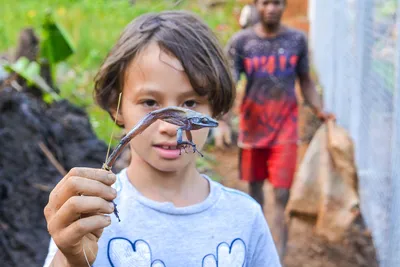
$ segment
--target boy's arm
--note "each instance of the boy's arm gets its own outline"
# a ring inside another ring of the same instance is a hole
[[[236,84],[240,79],[240,74],[244,72],[243,53],[241,52],[242,50],[242,42],[240,37],[241,36],[237,34],[232,37],[228,42],[225,48],[225,53],[227,57],[229,66],[231,70],[233,79]]]
[[[265,218],[260,207],[260,210],[257,215],[254,224],[252,228],[253,232],[252,240],[250,244],[250,250],[253,250],[248,266],[267,267],[281,267],[281,265],[277,251],[270,230],[268,226]]]
[[[239,82],[241,73],[243,73],[244,69],[243,57],[241,52],[240,41],[237,35],[235,35],[229,40],[227,45],[224,50],[228,60],[229,67],[231,71],[233,79],[236,85]],[[219,119],[219,126],[213,131],[214,133],[215,145],[220,148],[223,148],[225,143],[228,145],[230,145],[232,141],[231,138],[231,125],[232,111],[230,111]]]
[[[320,119],[325,120],[330,118],[334,118],[334,114],[326,113],[323,110],[323,105],[322,98],[316,90],[315,84],[311,78],[310,73],[309,62],[308,47],[307,40],[305,36],[303,36],[302,47],[302,51],[299,57],[299,60],[296,69],[299,80],[301,91],[303,95],[304,99],[310,106],[314,112]]]

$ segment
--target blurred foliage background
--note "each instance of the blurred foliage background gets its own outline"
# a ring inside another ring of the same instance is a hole
[[[42,0],[38,1],[26,0],[11,1],[7,0],[0,0],[0,52],[8,52],[12,53],[12,49],[16,46],[20,30],[26,27],[32,27],[40,38],[41,28],[46,12],[52,11],[57,22],[62,25],[69,34],[76,49],[74,54],[65,61],[57,65],[56,72],[56,83],[61,92],[61,96],[83,108],[88,112],[94,129],[99,138],[108,143],[113,125],[108,115],[95,104],[93,98],[93,79],[100,65],[126,25],[134,18],[144,13],[161,11],[166,9],[187,10],[194,12],[204,19],[209,26],[213,29],[221,41],[221,45],[225,45],[227,41],[235,31],[239,30],[238,19],[241,7],[248,1],[237,1],[233,0],[217,1],[193,0],[139,0],[134,1],[124,0]],[[210,5],[211,1],[215,5]],[[114,144],[118,140],[113,140]]]

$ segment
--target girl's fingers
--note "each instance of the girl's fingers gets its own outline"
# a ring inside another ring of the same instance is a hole
[[[75,176],[87,178],[87,179],[96,180],[103,183],[107,185],[111,185],[115,182],[116,178],[115,174],[112,173],[112,172],[100,169],[88,168],[84,168],[78,167],[76,168],[72,168],[68,173],[56,186],[53,191],[54,191],[58,192],[64,185],[68,180],[71,177]]]
[[[114,183],[116,179],[116,175],[109,171],[103,170],[103,169],[83,168],[74,168],[70,170],[69,176],[75,176],[84,177],[89,179],[98,181],[106,185],[110,186]]]
[[[50,194],[49,202],[43,211],[47,221],[50,221],[59,208],[72,196],[81,194],[86,195],[99,196],[109,200],[115,199],[116,195],[115,191],[110,186],[116,181],[116,176],[111,172],[100,169],[84,168],[73,168],[55,187]]]
[[[74,244],[80,243],[84,236],[90,233],[102,231],[104,228],[111,224],[111,217],[104,215],[94,215],[89,217],[83,218],[76,221],[63,230],[57,235],[53,237],[55,242],[61,251],[70,251]]]
[[[52,194],[50,197],[50,201],[57,210],[68,200],[72,197],[80,195],[91,196],[96,196],[110,201],[114,199],[117,195],[115,189],[103,183],[96,180],[92,180],[85,177],[76,176],[68,177],[68,181],[65,182],[63,187],[59,190],[57,194]]]
[[[104,229],[105,228],[100,228],[102,229],[95,230],[91,232],[98,240],[100,238]]]
[[[83,215],[82,213],[80,218],[85,218],[90,217],[96,215],[105,215],[101,213],[84,213]],[[96,230],[91,233],[98,239],[100,238],[104,229],[98,229],[100,230]]]
[[[112,202],[109,202],[99,197],[87,196],[73,196],[67,200],[67,201],[53,217],[49,222],[48,226],[50,234],[55,233],[61,231],[66,228],[80,219],[82,214],[108,214],[114,212],[114,206]]]

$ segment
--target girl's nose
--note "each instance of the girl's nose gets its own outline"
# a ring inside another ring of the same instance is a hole
[[[164,121],[159,121],[159,124],[158,129],[161,134],[165,134],[171,136],[175,136],[177,134],[178,126],[175,125]]]

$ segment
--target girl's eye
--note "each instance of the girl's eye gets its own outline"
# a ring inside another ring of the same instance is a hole
[[[188,108],[194,108],[196,105],[197,104],[196,101],[192,100],[189,100],[184,102],[184,106]]]
[[[155,107],[157,104],[158,103],[154,100],[149,99],[147,100],[146,100],[142,102],[144,106],[149,107]]]

